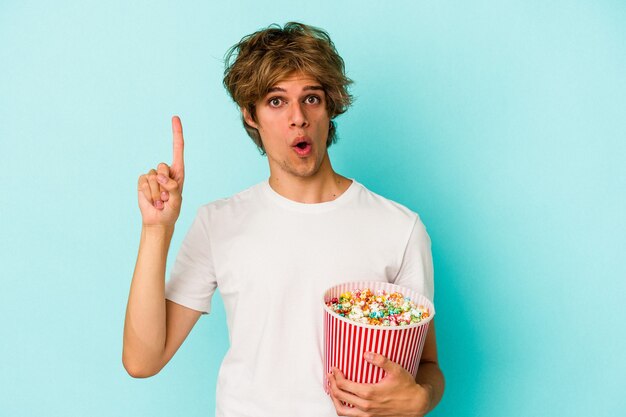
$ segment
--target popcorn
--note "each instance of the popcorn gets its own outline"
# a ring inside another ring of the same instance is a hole
[[[379,290],[375,294],[368,288],[367,288],[342,293],[339,298],[333,298],[329,301],[325,303],[332,311],[341,316],[360,323],[365,324],[385,326],[404,326],[420,322],[430,316],[430,310],[422,305],[415,305],[410,299],[397,292],[389,293],[383,290]]]

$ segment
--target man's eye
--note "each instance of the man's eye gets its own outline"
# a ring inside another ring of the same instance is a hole
[[[278,107],[282,104],[282,100],[279,98],[271,98],[268,102],[270,106],[274,107]]]
[[[313,96],[309,96],[306,98],[306,102],[309,104],[317,104],[320,102],[320,98],[317,96],[315,96],[311,95]]]

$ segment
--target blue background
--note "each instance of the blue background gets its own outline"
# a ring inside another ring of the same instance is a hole
[[[242,36],[274,22],[298,20],[327,29],[344,59],[357,101],[352,109],[338,119],[340,140],[330,151],[336,170],[419,212],[433,240],[439,352],[447,383],[444,399],[432,416],[618,416],[626,411],[625,263],[626,237],[626,5],[623,1],[322,1],[302,3],[290,1],[177,2],[151,1],[54,1],[3,1],[0,6],[0,246],[2,274],[0,281],[0,415],[5,416],[213,416],[216,373],[228,345],[223,308],[218,296],[212,314],[201,319],[171,363],[156,378],[133,380],[121,365],[122,330],[126,301],[138,246],[141,223],[136,200],[136,178],[162,161],[171,162],[170,115],[180,114],[185,131],[187,176],[183,207],[170,253],[168,270],[199,205],[234,193],[268,177],[267,163],[246,136],[236,110],[221,85],[223,53]]]

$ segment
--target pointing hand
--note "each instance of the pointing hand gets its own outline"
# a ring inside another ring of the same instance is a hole
[[[173,226],[179,216],[182,202],[182,192],[184,181],[184,142],[181,122],[179,116],[172,116],[173,145],[173,158],[171,167],[164,163],[159,163],[156,169],[152,169],[147,173],[140,176],[138,180],[138,201],[144,225],[156,225]]]

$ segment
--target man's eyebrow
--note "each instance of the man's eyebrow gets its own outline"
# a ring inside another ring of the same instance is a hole
[[[308,85],[303,87],[303,91],[306,91],[319,90],[323,91],[325,89],[320,85]],[[286,92],[286,90],[280,87],[271,87],[267,92],[267,94],[274,92]]]

